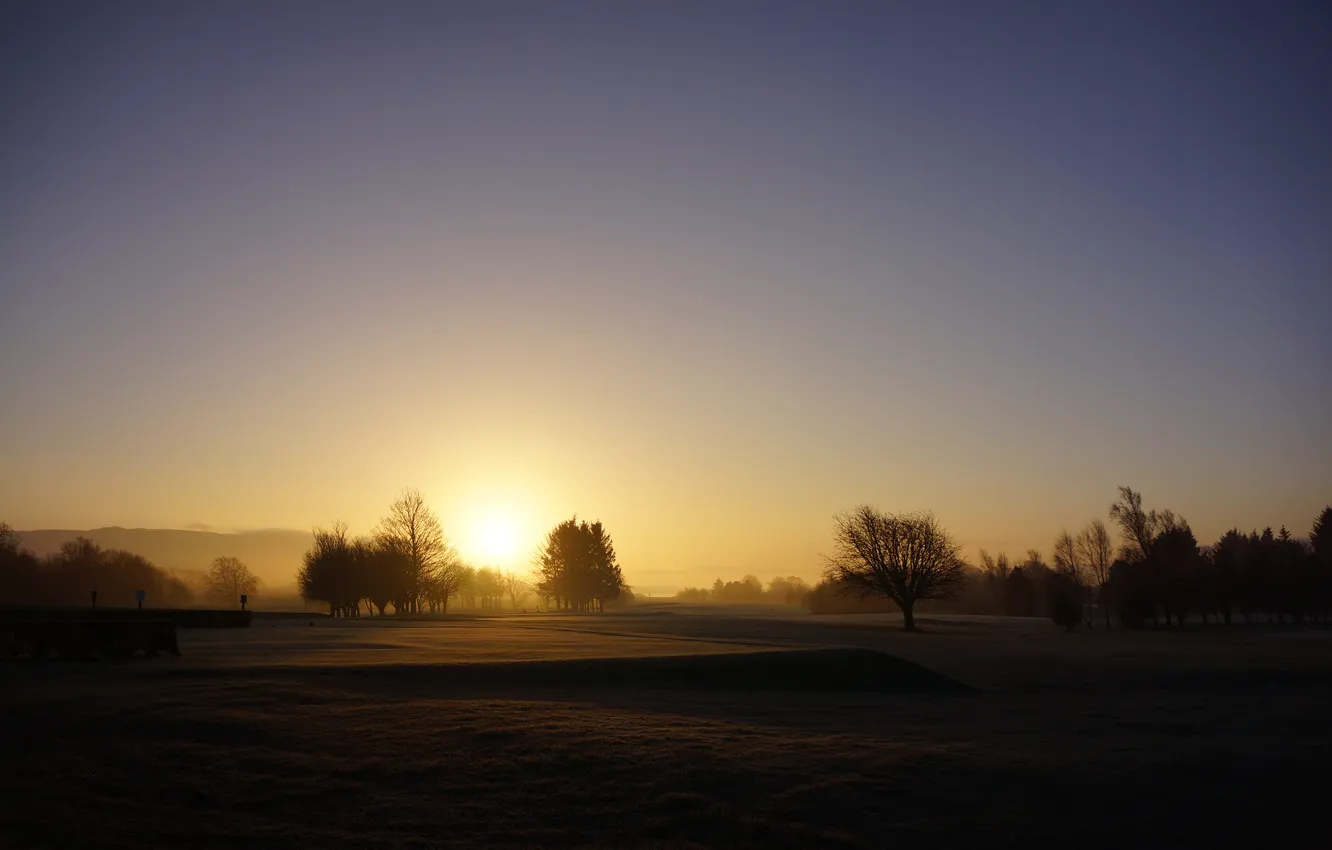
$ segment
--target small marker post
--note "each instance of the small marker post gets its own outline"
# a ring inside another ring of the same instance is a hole
[[[146,591],[142,590],[135,590],[135,597],[138,610],[142,610],[142,605],[146,597]]]
[[[241,610],[244,611],[247,602],[248,596],[247,594],[240,594],[240,602]]]

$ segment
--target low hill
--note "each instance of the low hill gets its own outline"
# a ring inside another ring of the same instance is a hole
[[[58,551],[62,543],[79,536],[87,537],[103,547],[122,549],[142,555],[158,567],[175,572],[203,571],[218,556],[234,556],[244,561],[265,584],[278,587],[292,585],[304,553],[313,542],[310,532],[276,529],[229,533],[168,529],[128,529],[117,526],[86,530],[44,529],[18,532],[23,545],[40,556]]]

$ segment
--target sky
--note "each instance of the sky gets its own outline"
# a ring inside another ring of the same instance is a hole
[[[1122,483],[1186,517],[1205,543],[1230,526],[1308,528],[1332,489],[1332,16],[1325,3],[1121,2],[741,3],[9,2],[0,11],[0,518],[18,528],[119,526],[306,529],[339,520],[367,532],[406,485],[421,488],[464,555],[522,568],[545,530],[571,513],[606,522],[631,585],[680,585],[755,574],[818,576],[835,513],[866,501],[886,510],[932,510],[966,548],[1020,553],[1105,514]]]

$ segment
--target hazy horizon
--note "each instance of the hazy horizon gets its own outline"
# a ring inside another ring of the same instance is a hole
[[[1205,545],[1227,528],[1287,527],[1300,537],[1331,496],[1332,214],[1332,56],[1324,4],[1200,3],[674,4],[135,3],[9,4],[0,15],[0,103],[11,120],[0,144],[0,457],[0,520],[19,528],[268,528],[304,530],[341,520],[365,534],[406,486],[419,487],[465,558],[522,569],[547,529],[573,514],[607,523],[630,584],[688,584],[748,574],[817,576],[835,513],[865,502],[890,510],[932,510],[965,547],[1020,554],[1105,514],[1120,484],[1187,518]]]
[[[707,587],[715,580],[732,581],[754,574],[765,583],[777,576],[798,576],[813,585],[822,579],[826,545],[803,564],[786,570],[767,564],[740,566],[724,564],[703,564],[673,569],[644,570],[629,566],[624,570],[630,586],[636,593],[671,592],[692,586]],[[28,546],[32,535],[60,533],[71,535],[92,532],[195,532],[223,536],[299,535],[309,539],[311,530],[272,527],[243,529],[223,529],[196,524],[183,528],[108,525],[79,528],[37,527],[16,529]],[[295,585],[299,557],[283,558],[275,565],[273,553],[264,553],[245,560],[271,589],[289,589]],[[965,560],[979,569],[978,551],[984,549],[995,555],[1006,552],[1016,564],[1033,547],[1048,559],[1051,554],[1050,541],[1029,546],[989,545],[958,535]],[[214,556],[239,554],[224,547],[202,560],[196,558],[182,566],[180,557],[162,556],[152,557],[154,549],[128,542],[98,540],[107,548],[125,548],[148,556],[157,566],[170,570],[203,570]],[[467,562],[476,567],[488,566],[525,575],[530,571],[537,543],[533,543],[533,551],[508,558],[464,548],[459,552]],[[1307,539],[1312,516],[1306,524],[1293,523],[1233,524],[1242,531],[1260,531],[1269,526],[1274,530],[1284,526],[1298,539]],[[1198,532],[1200,545],[1207,546],[1232,525],[1213,534]],[[50,545],[36,547],[37,554],[55,553],[59,542],[49,541]],[[374,529],[352,529],[357,534],[370,534]],[[1112,529],[1112,536],[1121,540],[1118,530]]]

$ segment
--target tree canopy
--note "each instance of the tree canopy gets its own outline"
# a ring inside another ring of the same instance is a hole
[[[400,612],[420,613],[423,601],[433,610],[446,609],[449,598],[456,593],[463,577],[463,564],[445,537],[438,516],[429,508],[419,490],[409,489],[390,506],[389,514],[382,520],[374,536],[375,544],[379,549],[397,553],[404,571],[394,606]]]
[[[215,602],[229,606],[240,605],[240,595],[252,596],[257,592],[258,580],[245,563],[236,557],[223,556],[213,560],[206,577],[209,597]]]
[[[616,599],[626,587],[611,538],[601,522],[579,522],[576,516],[559,524],[549,532],[536,557],[537,591],[544,597],[553,601],[559,610],[603,610],[605,602]]]
[[[891,599],[902,611],[905,629],[915,630],[914,609],[916,601],[950,596],[962,586],[966,575],[966,566],[955,541],[930,513],[884,513],[866,504],[834,518],[834,541],[832,554],[826,557],[826,579],[840,583],[846,591],[863,596],[880,595]]]

